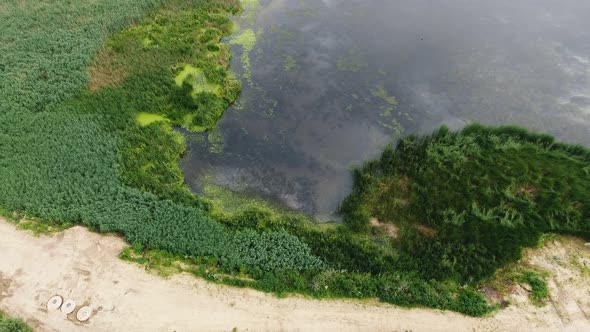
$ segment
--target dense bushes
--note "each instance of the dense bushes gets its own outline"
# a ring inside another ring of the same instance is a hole
[[[400,230],[400,237],[393,242],[403,255],[414,256],[423,278],[454,279],[463,282],[480,280],[494,273],[497,268],[519,258],[522,248],[536,244],[543,232],[564,232],[588,236],[590,231],[590,152],[581,147],[556,143],[551,136],[530,133],[520,128],[509,127],[493,128],[473,125],[454,133],[443,127],[432,135],[423,137],[411,136],[400,141],[395,150],[388,148],[379,160],[367,163],[363,168],[355,171],[355,186],[353,194],[342,205],[348,224],[354,229],[369,231],[369,218],[376,218],[382,222],[395,224]]]

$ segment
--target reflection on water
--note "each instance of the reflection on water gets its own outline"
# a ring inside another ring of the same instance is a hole
[[[401,135],[430,131],[444,123],[455,129],[475,121],[487,124],[515,124],[551,133],[561,139],[590,146],[590,20],[590,2],[583,0],[443,0],[437,1],[421,0],[247,0],[247,11],[236,20],[237,32],[228,40],[232,45],[232,68],[242,76],[243,94],[236,106],[226,112],[217,130],[207,134],[188,134],[189,151],[181,163],[187,182],[195,192],[206,182],[221,185],[235,191],[263,196],[326,220],[336,218],[332,214],[351,188],[350,168],[377,155],[383,147]]]

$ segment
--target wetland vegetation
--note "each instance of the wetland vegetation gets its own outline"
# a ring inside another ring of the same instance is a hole
[[[238,98],[242,84],[229,68],[230,58],[229,45],[220,41],[234,31],[229,43],[243,47],[243,67],[248,67],[256,32],[247,29],[238,32],[229,17],[243,10],[238,0],[110,0],[49,3],[27,0],[9,2],[0,9],[0,93],[0,204],[5,215],[34,216],[47,223],[81,224],[100,232],[119,232],[133,245],[120,256],[125,259],[172,270],[185,270],[213,281],[283,294],[301,293],[316,297],[376,298],[402,306],[427,306],[481,317],[495,309],[477,289],[502,267],[519,259],[523,248],[536,245],[547,231],[590,237],[590,152],[584,147],[558,143],[551,136],[532,133],[516,127],[493,128],[474,124],[456,132],[443,127],[430,135],[406,137],[360,168],[353,171],[354,189],[341,206],[344,224],[318,225],[310,216],[278,208],[269,203],[211,185],[205,188],[207,198],[189,191],[177,163],[186,149],[186,138],[173,128],[182,127],[191,131],[205,131],[218,153],[225,143],[216,126],[225,110]],[[370,93],[383,101],[379,116],[388,119],[399,102],[379,84]],[[366,66],[355,52],[338,61],[343,70],[354,71]],[[519,280],[532,286],[539,301],[546,290],[537,275],[524,274]],[[295,71],[299,64],[287,59],[284,72]],[[388,122],[393,135],[402,135],[395,122]],[[247,1],[246,6],[257,6],[257,2]]]

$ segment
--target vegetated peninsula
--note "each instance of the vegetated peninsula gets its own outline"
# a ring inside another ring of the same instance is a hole
[[[518,261],[524,248],[536,246],[548,233],[575,235],[590,240],[590,151],[583,147],[556,142],[552,137],[513,127],[494,128],[475,124],[455,132],[443,127],[430,135],[405,137],[384,151],[380,157],[353,171],[354,189],[341,205],[344,224],[320,226],[304,215],[276,208],[260,200],[224,193],[206,199],[187,190],[177,163],[187,144],[173,126],[199,131],[213,130],[223,113],[240,95],[240,82],[229,68],[229,46],[220,41],[235,29],[229,17],[240,13],[242,7],[237,0],[114,0],[47,3],[25,0],[0,6],[0,30],[4,32],[0,46],[0,206],[6,217],[35,219],[35,229],[80,224],[96,231],[120,233],[132,246],[121,253],[123,259],[164,267],[172,261],[182,261],[189,272],[215,282],[281,294],[299,293],[315,297],[375,298],[401,306],[421,306],[455,311],[472,316],[483,316],[500,307],[485,297],[481,286],[497,284],[497,271]],[[534,271],[518,270],[505,278],[529,285],[540,303],[547,295],[543,277]]]

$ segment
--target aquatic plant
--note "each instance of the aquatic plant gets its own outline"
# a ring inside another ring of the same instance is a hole
[[[337,59],[336,66],[339,71],[348,72],[357,72],[360,70],[368,67],[368,63],[365,58],[362,52],[357,48],[350,48],[346,56],[341,56]]]
[[[243,78],[248,82],[250,86],[253,86],[253,82],[251,70],[251,66],[250,53],[254,48],[257,42],[257,38],[256,35],[252,29],[247,29],[234,36],[230,40],[230,44],[238,45],[242,46],[242,53],[241,58],[242,66],[244,71]]]
[[[293,57],[294,56],[289,55],[285,58],[285,62],[283,68],[285,72],[289,72],[297,68],[299,66]]]

